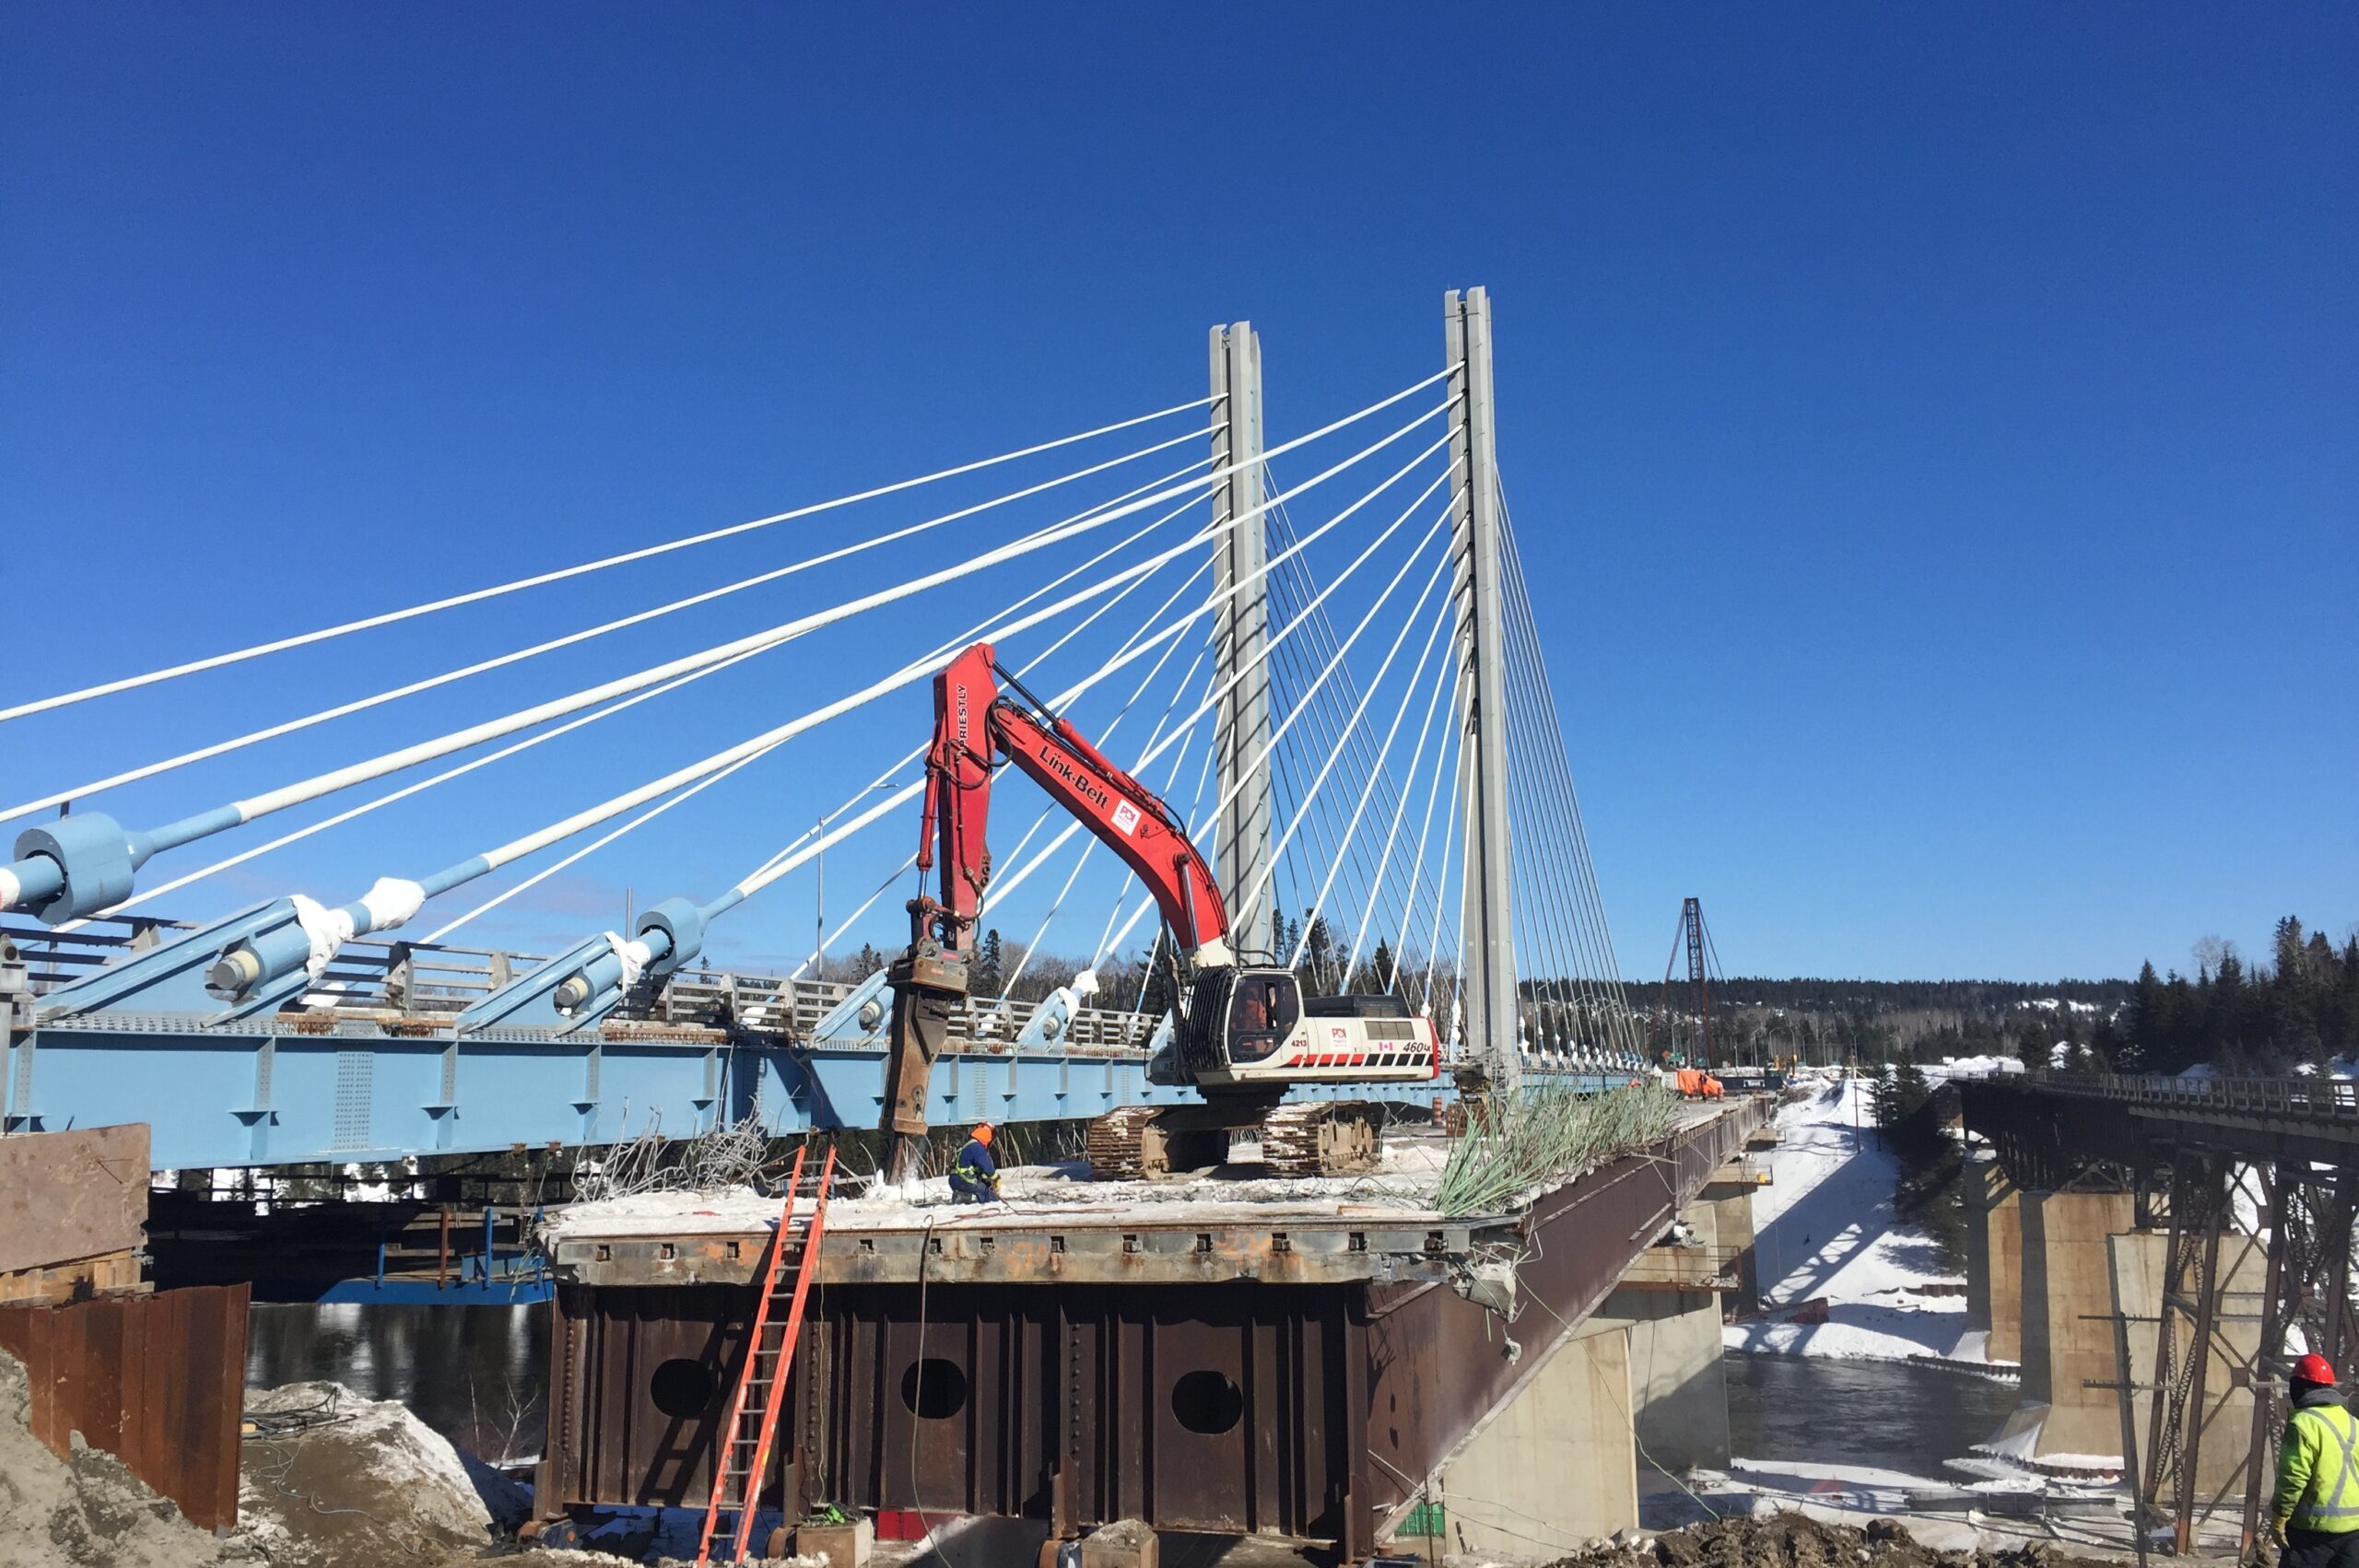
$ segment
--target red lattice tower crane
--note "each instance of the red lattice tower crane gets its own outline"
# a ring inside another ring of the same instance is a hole
[[[1658,1018],[1668,1012],[1668,1004],[1683,949],[1686,958],[1688,1000],[1699,1021],[1699,1035],[1696,1050],[1691,1055],[1694,1065],[1709,1066],[1712,1059],[1712,1021],[1708,957],[1711,948],[1698,897],[1685,897],[1672,950],[1667,965]]]

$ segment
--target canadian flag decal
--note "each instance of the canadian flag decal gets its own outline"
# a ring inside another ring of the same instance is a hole
[[[1141,819],[1141,813],[1135,805],[1128,802],[1121,802],[1116,804],[1112,816],[1113,823],[1117,829],[1126,835],[1133,833]]]

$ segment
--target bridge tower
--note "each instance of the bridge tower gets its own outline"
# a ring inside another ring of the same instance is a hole
[[[1462,731],[1458,783],[1463,825],[1461,948],[1463,964],[1463,1023],[1466,1041],[1488,1072],[1493,1092],[1512,1093],[1520,1084],[1518,977],[1512,931],[1504,611],[1499,491],[1495,446],[1491,319],[1487,291],[1480,287],[1445,294],[1446,363],[1454,367],[1449,384],[1460,426],[1453,451],[1453,551],[1459,562],[1454,580],[1458,650],[1461,670],[1458,718]]]
[[[1269,663],[1262,656],[1269,636],[1266,521],[1264,507],[1262,380],[1259,335],[1243,322],[1210,329],[1210,377],[1214,472],[1237,467],[1213,492],[1215,527],[1239,520],[1214,537],[1215,678],[1218,697],[1215,741],[1219,797],[1228,802],[1215,826],[1214,863],[1223,895],[1231,910],[1240,910],[1271,860],[1273,813],[1270,747],[1272,731]],[[1242,948],[1265,945],[1242,930],[1233,937]]]

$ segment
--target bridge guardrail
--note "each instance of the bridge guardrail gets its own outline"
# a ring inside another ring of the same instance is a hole
[[[516,977],[546,962],[547,955],[359,938],[346,943],[305,999],[308,1005],[364,1013],[394,1010],[417,1018],[456,1014]],[[810,1038],[823,1018],[855,989],[852,983],[688,968],[674,974],[654,996],[628,1002],[611,1015],[616,1021],[718,1027],[734,1025],[798,1041]],[[193,927],[189,923],[145,917],[102,916],[70,932],[0,922],[0,942],[12,946],[32,993],[39,996],[71,983],[127,954],[142,951]],[[1144,1048],[1160,1019],[1117,1009],[1079,1008],[1058,1045],[1092,1050]],[[977,997],[952,1018],[951,1040],[1011,1048],[1039,1004],[1035,1001]]]
[[[2163,1075],[2106,1075],[2072,1074],[2036,1070],[2019,1076],[2026,1087],[2143,1106],[2343,1120],[2359,1119],[2359,1082],[2325,1076],[2191,1078]]]

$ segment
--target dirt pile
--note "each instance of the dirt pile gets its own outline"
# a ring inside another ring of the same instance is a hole
[[[1722,1519],[1623,1545],[1605,1546],[1559,1560],[1554,1568],[2118,1568],[2104,1560],[2077,1557],[2043,1544],[1997,1550],[1940,1550],[1919,1542],[1901,1526],[1890,1520],[1872,1520],[1864,1529],[1822,1523],[1795,1512],[1761,1516]]]
[[[248,1396],[247,1417],[260,1431],[247,1445],[241,1490],[241,1533],[259,1543],[273,1563],[290,1568],[359,1568],[467,1558],[522,1520],[528,1506],[522,1490],[461,1454],[397,1401],[370,1401],[335,1383],[291,1384]]]

